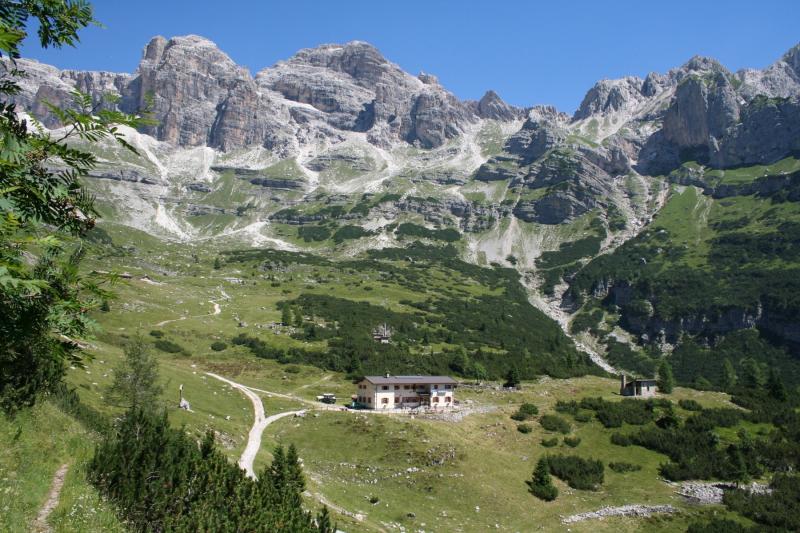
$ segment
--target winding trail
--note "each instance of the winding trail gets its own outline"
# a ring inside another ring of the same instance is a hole
[[[59,501],[60,494],[62,489],[69,466],[66,462],[55,472],[51,486],[47,499],[41,508],[37,516],[32,525],[31,530],[38,533],[53,531],[47,522],[48,517],[57,506]]]
[[[255,417],[254,424],[250,430],[246,446],[238,462],[239,467],[244,469],[249,477],[256,479],[256,475],[253,466],[256,455],[260,448],[262,435],[267,426],[273,422],[282,418],[295,415],[303,412],[302,410],[285,412],[266,417],[263,404],[258,394],[249,388],[219,375],[206,371],[206,375],[224,382],[234,388],[238,389],[250,399],[253,405]]]

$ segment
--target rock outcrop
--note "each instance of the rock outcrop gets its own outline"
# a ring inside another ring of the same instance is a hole
[[[106,92],[118,96],[120,109],[133,113],[148,109],[158,123],[143,130],[159,140],[183,147],[208,146],[226,151],[249,146],[263,146],[281,155],[296,153],[299,146],[317,143],[321,140],[335,144],[345,139],[348,132],[364,132],[368,141],[383,148],[406,142],[425,148],[434,148],[463,133],[470,124],[482,119],[513,121],[521,116],[522,111],[506,104],[491,90],[479,103],[463,102],[447,91],[430,75],[412,76],[384,58],[372,45],[357,41],[302,50],[289,59],[261,71],[254,77],[206,38],[191,35],[171,38],[155,37],[145,46],[140,64],[133,75],[98,72],[63,71],[32,61],[22,60],[22,66],[30,75],[16,101],[51,128],[58,125],[44,104],[69,105],[71,91],[77,89],[91,94],[98,102]]]

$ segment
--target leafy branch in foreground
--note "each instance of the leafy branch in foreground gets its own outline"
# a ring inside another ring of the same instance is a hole
[[[78,40],[77,31],[94,22],[91,6],[81,0],[22,0],[0,2],[0,409],[12,413],[20,407],[33,404],[38,394],[50,388],[62,378],[65,361],[79,362],[80,339],[90,334],[95,325],[87,313],[111,296],[103,287],[104,281],[83,276],[78,268],[84,253],[81,239],[95,224],[94,198],[82,187],[79,179],[97,166],[95,155],[75,147],[74,141],[94,144],[108,139],[134,152],[135,148],[124,139],[120,126],[137,127],[147,121],[143,117],[126,114],[113,109],[115,99],[110,97],[95,103],[90,96],[75,91],[71,108],[64,110],[48,104],[48,109],[63,124],[59,130],[48,131],[34,119],[19,114],[11,98],[19,92],[19,80],[26,75],[16,64],[29,19],[36,19],[40,44],[44,47],[73,46]]]

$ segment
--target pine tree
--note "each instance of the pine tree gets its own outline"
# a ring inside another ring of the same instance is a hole
[[[737,382],[737,376],[733,365],[730,360],[726,358],[723,363],[723,380],[722,384],[725,391],[731,391],[735,386]]]
[[[740,384],[745,387],[752,389],[757,389],[763,387],[765,380],[763,370],[759,363],[754,358],[745,358],[740,363],[741,374],[740,379]]]
[[[675,382],[671,366],[667,360],[663,359],[660,364],[658,370],[657,386],[660,393],[670,394],[673,390]]]
[[[316,522],[319,533],[335,533],[338,529],[336,524],[332,524],[327,506],[323,506],[322,510],[318,513]]]
[[[506,375],[506,380],[504,384],[505,387],[509,387],[514,388],[518,387],[520,383],[520,376],[519,371],[516,366],[512,366],[509,370]]]
[[[294,321],[294,326],[297,328],[302,328],[304,324],[303,314],[301,309],[297,307],[293,309]]]
[[[296,448],[294,444],[290,444],[285,458],[287,486],[292,490],[297,492],[299,494],[305,490],[305,481],[302,471],[302,467],[300,463]]]
[[[281,323],[284,326],[290,326],[292,322],[292,316],[291,311],[288,305],[283,305]]]
[[[553,501],[558,495],[558,489],[553,485],[546,458],[540,458],[533,473],[532,480],[528,482],[530,492],[540,499],[546,501]]]
[[[770,368],[766,385],[769,395],[773,398],[781,402],[785,402],[788,397],[785,385],[782,379],[778,373],[774,368]]]
[[[221,268],[221,262],[219,258],[220,257],[216,257],[213,264],[213,268],[216,270],[222,269]]]
[[[107,394],[116,404],[131,408],[153,409],[158,405],[162,389],[158,382],[158,363],[142,336],[138,332],[124,350],[124,359],[119,367],[115,369],[113,381],[108,390]]]

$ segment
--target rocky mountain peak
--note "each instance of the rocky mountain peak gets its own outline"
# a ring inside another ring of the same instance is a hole
[[[476,113],[478,117],[504,121],[511,121],[523,118],[524,114],[524,110],[508,104],[493,90],[488,90],[476,104]]]
[[[587,93],[574,115],[573,120],[580,120],[596,114],[603,114],[618,111],[636,104],[646,96],[642,93],[643,82],[641,78],[631,76],[619,79],[598,81]]]
[[[721,71],[727,72],[724,66],[715,59],[704,56],[696,55],[691,58],[679,68],[682,70],[689,72],[693,71],[698,72]]]
[[[781,60],[789,66],[794,72],[798,76],[798,80],[800,80],[800,42],[784,54]]]

